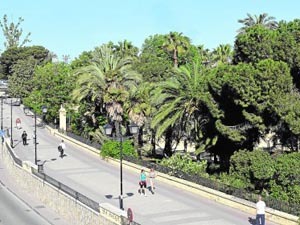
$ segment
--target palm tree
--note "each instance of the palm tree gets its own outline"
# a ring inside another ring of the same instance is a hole
[[[208,65],[210,64],[212,59],[211,60],[212,54],[209,49],[205,48],[205,46],[203,45],[199,45],[198,47],[197,45],[197,50],[199,53],[201,61],[203,65]]]
[[[270,16],[269,17],[267,13],[260,14],[259,16],[256,15],[252,16],[251,14],[247,13],[247,17],[244,19],[242,19],[238,20],[238,22],[243,24],[244,26],[238,30],[238,33],[243,33],[245,32],[247,28],[257,25],[261,25],[269,29],[275,29],[278,27],[278,23],[279,22],[275,21],[275,17]]]
[[[230,45],[228,44],[220,44],[217,48],[213,50],[212,56],[214,64],[215,63],[222,63],[229,64],[231,62],[233,53]]]
[[[139,128],[139,133],[135,138],[135,144],[138,144],[138,149],[140,149],[144,144],[143,138],[143,134],[148,133],[149,133],[149,122],[151,118],[153,110],[153,108],[150,101],[150,94],[151,90],[155,87],[155,83],[145,82],[141,82],[137,89],[131,89],[130,94],[130,100],[124,107],[126,111],[126,114],[128,114],[130,120],[136,124],[137,124],[140,129]],[[152,155],[155,155],[155,145],[152,145]],[[153,143],[154,138],[151,137],[151,143]],[[141,151],[138,151],[139,156],[141,156]]]
[[[190,40],[188,37],[184,36],[182,36],[182,33],[174,32],[170,32],[169,34],[165,36],[165,41],[163,45],[163,49],[164,47],[172,56],[174,67],[177,68],[179,63],[178,62],[178,57],[180,54],[184,54],[188,49],[190,45]]]
[[[183,66],[178,69],[176,75],[164,82],[157,84],[157,88],[154,89],[151,98],[154,106],[158,109],[155,114],[151,124],[152,127],[157,129],[157,136],[159,137],[163,134],[165,134],[165,154],[168,156],[172,155],[171,142],[174,138],[177,139],[185,135],[189,136],[194,141],[201,142],[202,136],[202,128],[208,121],[208,114],[207,107],[204,105],[207,98],[206,83],[206,79],[203,73],[203,67],[200,67],[198,63],[194,63],[193,67],[185,67]]]
[[[77,72],[78,77],[76,89],[73,92],[73,99],[79,102],[88,98],[96,105],[104,106],[108,115],[111,120],[121,122],[123,117],[123,106],[129,98],[129,90],[134,89],[138,82],[141,80],[140,75],[131,70],[131,66],[134,60],[130,57],[125,57],[123,58],[113,53],[113,49],[107,45],[103,45],[100,47],[95,49],[93,53],[93,63],[88,66],[80,68]]]
[[[113,46],[116,53],[121,57],[137,57],[137,56],[139,49],[135,46],[129,41],[126,40],[118,42],[118,44]]]

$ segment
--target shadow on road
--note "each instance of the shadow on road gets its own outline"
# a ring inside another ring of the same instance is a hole
[[[104,196],[108,199],[119,199],[119,196],[114,197],[113,195],[106,195]],[[124,199],[130,197],[131,197],[135,194],[131,193],[126,193],[123,198]]]
[[[56,161],[58,159],[55,158],[53,158],[49,160],[44,160],[42,163],[42,165],[46,164],[48,162]],[[36,160],[39,162],[41,162],[41,160]]]
[[[14,139],[13,142],[14,140],[13,144],[13,148],[17,147],[21,142],[21,141]]]
[[[248,220],[251,225],[256,225],[256,219],[254,218],[248,217]]]

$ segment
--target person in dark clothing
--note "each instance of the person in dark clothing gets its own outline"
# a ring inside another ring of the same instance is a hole
[[[27,135],[26,131],[23,131],[22,135],[21,138],[22,136],[23,145],[27,145]]]

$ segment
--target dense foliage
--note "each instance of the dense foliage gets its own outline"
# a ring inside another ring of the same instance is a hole
[[[103,157],[110,157],[119,159],[120,158],[121,144],[119,141],[107,140],[109,141],[104,142],[103,146],[102,144],[100,155]],[[132,156],[137,157],[137,154],[133,146],[132,142],[133,141],[127,140],[122,143],[122,151],[125,157],[126,156]]]
[[[209,175],[206,173],[207,163],[206,161],[200,162],[201,163],[193,161],[192,158],[187,155],[174,154],[171,158],[167,159],[163,159],[161,162],[161,165],[165,166],[173,170],[174,171],[182,171],[188,174],[199,175],[203,177],[205,177]]]

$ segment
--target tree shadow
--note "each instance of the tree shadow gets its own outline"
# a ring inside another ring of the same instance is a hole
[[[119,196],[114,196],[109,194],[104,196],[108,199],[119,199]],[[135,194],[133,193],[126,193],[123,197],[123,199],[130,197],[131,197]]]

